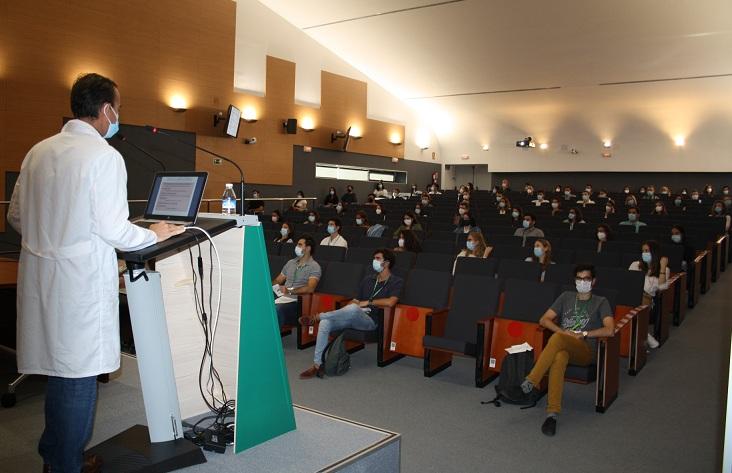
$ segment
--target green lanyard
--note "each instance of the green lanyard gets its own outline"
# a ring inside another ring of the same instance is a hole
[[[371,298],[370,296],[369,301],[373,301],[376,295],[383,290],[387,283],[389,279],[388,277],[387,280],[383,281],[383,285],[377,290],[376,288],[379,282],[377,277],[375,280],[375,284],[372,293]]]

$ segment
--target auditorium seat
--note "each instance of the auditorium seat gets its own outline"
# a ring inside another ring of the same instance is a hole
[[[396,258],[396,262],[395,267],[407,271],[411,270],[414,265],[416,258],[416,253],[407,251],[401,251],[399,252],[394,252]]]
[[[545,273],[544,282],[563,285],[570,284],[574,284],[575,276],[574,270],[575,266],[574,264],[565,264],[557,263],[555,264],[551,264],[547,269]]]
[[[268,261],[271,279],[276,278],[281,272],[285,264],[289,260],[285,256],[275,255],[268,255]]]
[[[362,264],[365,265],[370,265],[373,259],[373,255],[374,249],[372,248],[353,247],[349,247],[346,254],[345,262]]]
[[[427,316],[425,324],[424,349],[424,376],[429,377],[433,376],[451,365],[453,355],[472,357],[476,359],[475,382],[476,387],[484,387],[492,378],[486,377],[482,365],[485,361],[483,355],[489,333],[487,324],[490,317],[494,315],[498,309],[500,286],[501,282],[491,277],[468,274],[462,274],[455,277],[452,301],[450,309],[435,312]]]
[[[384,236],[380,237],[364,237],[359,240],[359,246],[363,248],[390,248],[392,238],[389,236]],[[384,231],[383,235],[391,235],[391,234],[388,228]]]
[[[318,245],[314,252],[316,258],[319,262],[321,261],[344,262],[347,249],[343,247],[333,246]]]
[[[450,254],[434,253],[422,252],[417,255],[415,266],[416,269],[424,269],[436,271],[451,272],[455,258],[455,255]]]
[[[455,270],[455,275],[462,274],[470,274],[494,277],[498,260],[494,258],[461,257],[456,259]]]
[[[454,256],[457,252],[455,246],[454,239],[455,241],[455,235],[453,235],[453,241],[435,240],[427,240],[422,243],[422,248],[423,252],[428,253],[437,253],[448,254]]]
[[[523,261],[529,256],[532,249],[520,246],[520,244],[516,246],[498,245],[494,246],[494,249],[491,257],[503,260],[504,259],[516,260]],[[520,243],[520,239],[516,238],[518,239]]]
[[[519,279],[537,282],[539,280],[541,272],[541,266],[534,262],[529,262],[506,259],[503,259],[499,261],[497,272],[497,277],[504,280],[513,279]]]

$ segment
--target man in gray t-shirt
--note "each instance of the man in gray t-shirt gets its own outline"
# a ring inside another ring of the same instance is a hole
[[[314,241],[309,235],[298,239],[295,249],[295,257],[287,262],[278,276],[274,277],[273,284],[279,285],[279,290],[282,295],[278,300],[275,305],[279,326],[296,324],[299,316],[297,299],[298,295],[313,293],[322,274],[320,266],[311,256],[314,249]],[[287,298],[295,299],[290,302],[283,302]]]
[[[614,335],[614,318],[609,304],[606,298],[592,294],[592,288],[595,283],[595,270],[593,265],[578,265],[575,269],[575,280],[577,292],[568,291],[561,294],[541,318],[539,322],[542,327],[553,332],[535,365],[522,385],[524,392],[528,394],[535,386],[539,386],[545,374],[549,373],[547,409],[547,417],[542,427],[544,435],[553,436],[556,430],[556,416],[560,412],[565,371],[568,364],[587,366],[593,361],[596,343],[593,339],[601,337],[609,337]]]

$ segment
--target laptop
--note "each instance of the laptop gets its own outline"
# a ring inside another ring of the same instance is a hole
[[[164,222],[185,225],[195,225],[203,196],[208,174],[207,172],[187,172],[161,172],[156,174],[149,194],[144,216],[133,220],[134,224],[147,228],[153,223]]]

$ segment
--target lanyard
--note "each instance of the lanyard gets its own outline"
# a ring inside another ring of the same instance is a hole
[[[376,288],[379,282],[377,277],[375,280],[375,284],[372,293],[371,297],[368,300],[373,301],[375,297],[385,287],[387,282],[388,282],[388,277],[387,280],[383,281],[383,285],[377,290]]]

